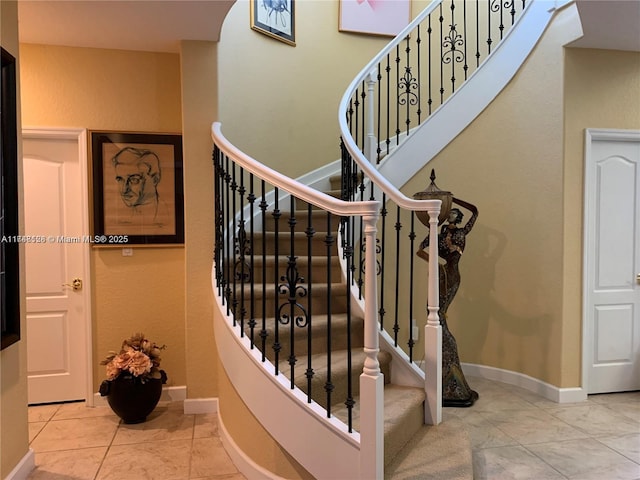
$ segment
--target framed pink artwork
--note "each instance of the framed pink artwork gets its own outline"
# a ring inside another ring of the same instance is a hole
[[[394,37],[407,26],[411,18],[411,0],[340,0],[339,23],[339,32],[351,32]]]

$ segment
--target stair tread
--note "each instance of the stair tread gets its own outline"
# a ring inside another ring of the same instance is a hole
[[[348,350],[337,350],[331,352],[331,360],[332,376],[338,376],[340,372],[346,368],[346,363]],[[318,359],[326,358],[326,352],[311,355],[313,365],[318,365],[314,369],[316,375],[323,375],[327,372],[326,362],[319,362]],[[364,365],[365,353],[361,348],[357,348],[352,353],[351,357],[352,363],[352,368],[362,370],[362,366]],[[381,351],[378,357],[380,363],[390,363],[392,358],[388,352]],[[296,377],[296,381],[306,381],[305,371],[299,368]],[[302,355],[297,358],[297,365],[307,365],[307,355]],[[281,371],[288,371],[289,365],[286,359],[280,361],[280,367]]]
[[[385,436],[396,427],[402,414],[412,408],[419,405],[421,409],[425,399],[425,393],[423,389],[415,387],[402,386],[393,384],[386,384],[384,390],[384,430]],[[353,422],[355,430],[359,430],[359,399],[356,399],[356,406],[353,413]],[[335,416],[345,421],[347,417],[347,410],[345,406],[333,412]]]
[[[441,424],[436,426],[424,425],[416,432],[402,449],[396,454],[391,463],[385,466],[385,480],[391,480],[473,480],[473,468],[470,438],[466,427],[463,421],[454,415],[448,415]]]

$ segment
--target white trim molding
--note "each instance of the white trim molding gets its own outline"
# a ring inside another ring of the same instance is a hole
[[[489,366],[467,363],[462,363],[462,367],[465,374],[488,379],[519,387],[541,396],[549,400],[559,403],[573,403],[587,400],[587,393],[585,389],[581,387],[574,387],[564,388],[555,386],[530,376],[517,372]]]
[[[248,457],[244,452],[235,442],[227,430],[221,415],[219,413],[218,418],[218,430],[222,444],[234,464],[243,475],[252,480],[285,480],[284,478],[277,475],[261,466]]]
[[[163,389],[161,399],[160,397],[160,402],[177,402],[186,400],[187,388],[186,386],[164,386]],[[108,404],[106,397],[102,397],[99,393],[94,393],[92,397],[93,401],[93,405],[87,405],[90,406],[107,406]],[[198,411],[193,413],[199,413]]]
[[[593,308],[593,295],[590,289],[590,285],[595,275],[594,268],[591,264],[591,258],[596,241],[594,231],[596,195],[591,185],[595,185],[596,170],[593,166],[593,144],[598,141],[640,142],[640,130],[620,129],[609,129],[587,128],[585,132],[583,174],[583,227],[582,240],[583,244],[582,253],[582,333],[582,373],[581,382],[586,392],[593,391],[593,385],[589,378],[592,361],[592,351],[594,342],[591,313]]]
[[[183,410],[184,414],[201,414],[218,413],[218,398],[199,398],[197,399],[185,399],[183,405]]]
[[[35,453],[30,447],[28,451],[16,466],[8,475],[4,480],[26,480],[35,467]]]
[[[82,232],[88,233],[90,231],[89,208],[88,151],[87,130],[83,128],[33,127],[22,127],[22,139],[60,139],[71,140],[77,143],[80,174],[82,181],[80,188],[82,192],[79,199],[82,211]],[[92,347],[93,343],[92,328],[93,323],[91,314],[93,310],[92,301],[91,281],[85,281],[81,292],[85,309],[84,315],[86,319],[84,330],[85,343],[81,348],[85,349],[85,370],[84,377],[86,406],[93,406],[94,397],[92,393],[93,383],[93,352]],[[91,269],[91,245],[85,242],[82,246],[83,270],[80,275],[87,280],[92,278]]]

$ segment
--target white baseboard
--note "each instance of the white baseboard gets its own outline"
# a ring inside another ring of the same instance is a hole
[[[465,374],[493,380],[523,388],[547,399],[559,403],[571,403],[585,401],[587,398],[587,391],[581,387],[560,388],[524,374],[508,370],[482,365],[466,363],[462,363],[461,365]]]
[[[197,414],[218,413],[218,398],[201,398],[199,399],[185,399],[183,403],[184,409],[184,414]]]
[[[187,386],[173,386],[167,387],[163,387],[162,395],[159,402],[173,402],[184,401],[186,398],[187,390]],[[108,406],[108,403],[106,397],[102,397],[99,393],[94,393],[93,400],[94,398],[94,406]]]
[[[4,480],[26,480],[31,472],[35,467],[35,453],[30,447],[28,451],[16,466],[9,474]]]
[[[254,480],[286,480],[279,476],[259,465],[244,453],[244,451],[238,446],[230,435],[224,424],[223,418],[218,414],[218,429],[221,441],[227,453],[240,472],[249,479]]]

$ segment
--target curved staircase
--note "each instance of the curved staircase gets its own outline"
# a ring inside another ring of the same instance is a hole
[[[274,439],[316,479],[468,479],[473,478],[469,440],[463,425],[454,417],[442,422],[441,389],[441,329],[438,316],[437,262],[429,262],[427,281],[417,276],[414,252],[425,231],[416,220],[416,212],[428,212],[431,259],[436,257],[439,201],[418,201],[406,197],[397,189],[475,118],[509,81],[534,46],[552,15],[551,1],[488,0],[486,16],[499,15],[499,39],[489,40],[487,57],[480,62],[480,41],[476,39],[478,63],[470,69],[465,62],[463,81],[451,74],[451,89],[446,93],[441,68],[438,107],[432,103],[431,80],[420,101],[400,101],[420,76],[420,46],[439,24],[441,44],[449,46],[452,60],[463,47],[455,39],[459,14],[479,2],[441,0],[434,2],[366,66],[350,86],[341,102],[339,118],[342,136],[342,168],[338,185],[325,185],[328,195],[281,175],[242,153],[223,137],[219,123],[212,127],[216,173],[216,245],[213,281],[218,310],[215,320],[216,340],[223,366],[241,398]],[[395,82],[402,87],[396,105],[382,104],[382,92]],[[423,316],[421,328],[414,326],[415,318]],[[414,359],[424,358],[424,371]],[[429,302],[424,314],[425,292]]]

